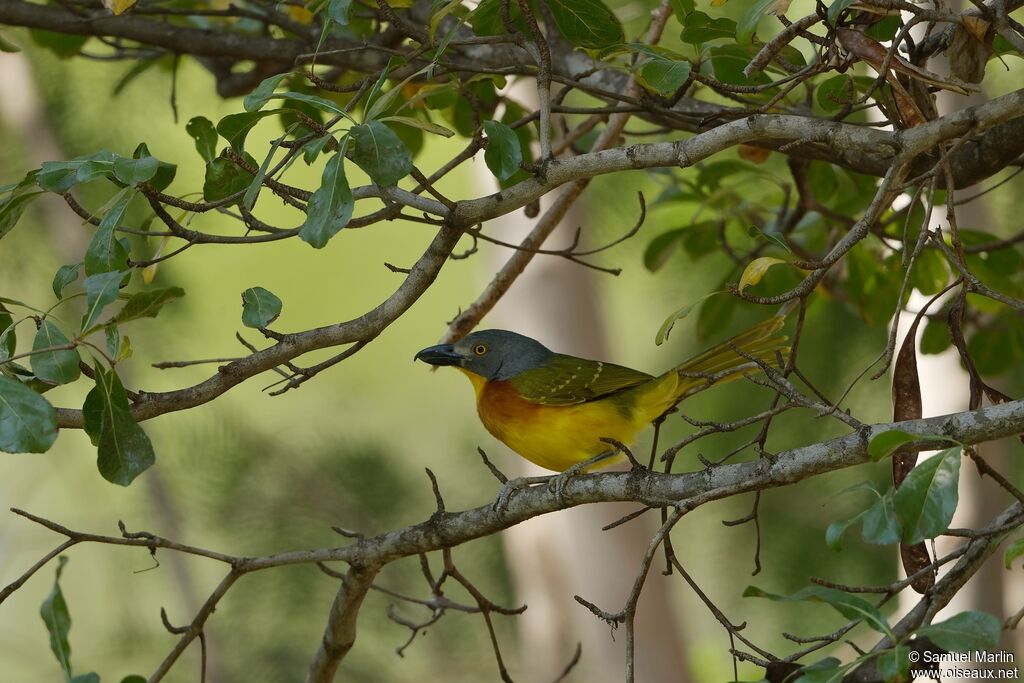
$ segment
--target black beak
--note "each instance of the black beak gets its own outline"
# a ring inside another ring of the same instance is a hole
[[[423,349],[415,355],[414,360],[421,360],[429,364],[436,366],[443,366],[456,365],[460,364],[463,359],[459,354],[455,352],[453,345],[449,344],[442,344]]]

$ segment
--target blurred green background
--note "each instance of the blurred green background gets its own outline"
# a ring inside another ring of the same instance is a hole
[[[278,378],[268,372],[200,408],[166,415],[144,424],[157,450],[158,464],[127,489],[108,484],[96,473],[95,452],[82,432],[66,429],[49,454],[0,457],[0,508],[18,507],[78,529],[117,535],[116,523],[233,554],[260,554],[342,544],[331,524],[372,534],[425,519],[434,508],[424,466],[436,472],[450,511],[490,502],[499,488],[474,451],[481,445],[504,470],[514,457],[478,425],[468,384],[454,372],[433,372],[411,360],[418,348],[435,343],[450,318],[476,297],[500,257],[486,244],[475,257],[447,263],[437,282],[413,308],[362,352],[293,391],[272,399],[262,389]],[[126,385],[155,391],[187,386],[208,377],[215,365],[156,371],[149,362],[239,356],[240,292],[261,285],[284,300],[284,312],[273,328],[290,331],[353,318],[385,298],[402,280],[382,264],[411,265],[434,233],[431,227],[393,222],[342,233],[321,251],[296,240],[242,247],[198,246],[158,267],[157,283],[184,287],[188,296],[125,330],[137,352],[122,370]],[[889,582],[897,575],[892,551],[862,545],[853,533],[837,555],[824,547],[825,526],[862,509],[861,494],[837,495],[865,477],[884,485],[888,464],[828,475],[763,497],[761,575],[751,580],[754,535],[750,525],[727,529],[719,522],[747,514],[750,498],[718,503],[695,512],[676,532],[676,549],[696,579],[755,641],[784,654],[794,648],[779,633],[825,634],[842,623],[825,607],[775,604],[738,597],[748,582],[779,593],[799,589],[811,575],[860,584]],[[183,123],[195,115],[216,119],[240,109],[239,100],[219,101],[210,76],[186,59],[178,75],[178,125],[172,119],[169,72],[152,68],[115,97],[111,91],[130,65],[58,60],[15,31],[7,33],[27,51],[0,61],[0,83],[9,88],[16,59],[27,59],[43,110],[33,129],[51,131],[62,159],[104,148],[126,155],[144,141],[154,156],[179,165],[173,190],[180,195],[201,188],[203,168]],[[175,641],[160,625],[159,608],[166,607],[172,624],[186,624],[223,573],[217,564],[158,552],[159,568],[144,550],[84,545],[73,549],[61,583],[74,621],[70,636],[76,673],[98,671],[105,681],[153,670]],[[299,681],[318,642],[337,582],[313,567],[292,567],[247,576],[227,595],[208,625],[212,681]],[[667,345],[656,348],[653,335],[668,312],[718,287],[727,261],[723,255],[692,262],[682,249],[656,274],[642,267],[643,247],[660,231],[685,224],[690,216],[677,206],[652,210],[640,235],[598,258],[603,265],[623,267],[622,276],[592,278],[610,346],[609,360],[651,371],[662,370],[712,340],[696,340],[693,317],[680,321]],[[391,598],[371,592],[360,616],[360,637],[338,678],[351,681],[495,680],[495,666],[480,616],[451,613],[396,657],[409,632],[386,617]],[[90,232],[54,197],[45,197],[0,244],[0,294],[45,307],[53,302],[49,281],[60,264],[77,261]],[[810,311],[802,356],[804,370],[829,396],[836,397],[884,346],[884,329],[868,330],[848,305],[821,298]],[[37,609],[51,587],[54,567],[46,567],[0,608],[0,679],[19,683],[60,679]],[[733,678],[726,634],[680,580],[671,599],[687,638],[681,643],[691,680],[719,681]],[[658,188],[648,175],[636,174],[597,179],[585,197],[586,229],[591,243],[613,239],[635,220],[635,190],[655,196]],[[7,584],[60,541],[59,537],[9,513],[0,514],[0,584]],[[517,605],[501,539],[495,536],[454,550],[459,567],[495,602]],[[729,421],[770,400],[740,381],[688,401],[688,415]],[[0,184],[16,181],[39,162],[40,139],[8,121],[0,126]],[[777,451],[843,432],[832,423],[790,413],[777,421],[769,445]],[[888,381],[860,382],[845,404],[865,422],[890,418]],[[410,594],[426,594],[415,560],[388,566],[379,584]],[[486,172],[480,158],[448,177],[439,189],[458,199],[476,193],[473,175]],[[495,617],[513,677],[530,655],[520,651],[514,617]],[[432,139],[416,163],[432,170],[460,145]],[[713,458],[755,433],[750,430],[703,441],[699,451]],[[269,223],[293,226],[297,215],[265,195],[259,205]],[[166,680],[197,681],[197,648],[193,645]],[[47,394],[55,406],[80,406],[87,386],[70,385]],[[249,140],[270,141],[281,129],[273,118],[252,131]],[[293,183],[315,187],[320,171],[297,165]],[[675,418],[665,428],[666,443],[692,430]],[[761,314],[743,308],[728,327],[735,332]],[[95,210],[109,191],[90,187],[83,197]],[[193,225],[215,231],[223,219],[201,215]],[[699,468],[692,448],[681,456],[677,469]],[[427,612],[400,605],[401,614],[422,620]],[[757,678],[754,668],[745,667],[740,678]],[[143,218],[141,202],[128,215]]]

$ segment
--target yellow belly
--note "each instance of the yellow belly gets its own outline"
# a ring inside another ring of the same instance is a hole
[[[634,406],[626,410],[607,399],[566,406],[550,406],[531,403],[519,398],[510,382],[487,382],[472,373],[465,372],[476,388],[478,413],[482,422],[489,432],[523,457],[546,469],[561,471],[614,447],[599,440],[604,437],[629,445],[640,431],[674,402],[675,376],[640,387],[640,391]],[[593,468],[599,468],[620,460],[621,456],[599,462]]]

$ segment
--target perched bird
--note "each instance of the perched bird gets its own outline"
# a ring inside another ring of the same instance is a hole
[[[769,319],[655,377],[627,367],[555,353],[531,338],[506,330],[482,330],[470,334],[454,344],[443,344],[423,349],[414,358],[436,366],[452,366],[466,374],[475,389],[479,417],[487,430],[517,453],[541,467],[560,472],[614,449],[601,438],[608,438],[629,445],[640,430],[688,396],[716,383],[726,382],[760,370],[752,358],[775,366],[778,355],[788,353],[785,336],[776,335],[785,320],[781,315]]]

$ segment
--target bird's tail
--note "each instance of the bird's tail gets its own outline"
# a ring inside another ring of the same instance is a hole
[[[712,385],[731,381],[761,371],[760,367],[752,359],[777,368],[780,355],[784,363],[790,351],[786,335],[777,335],[785,320],[784,313],[768,319],[737,335],[685,361],[672,370],[679,374],[677,397],[681,399]]]

